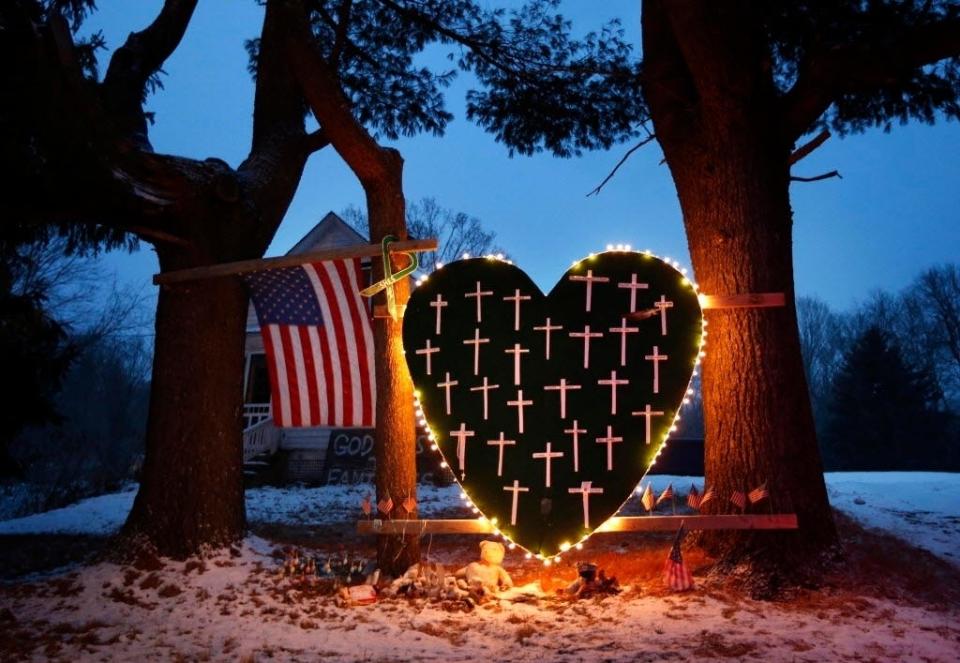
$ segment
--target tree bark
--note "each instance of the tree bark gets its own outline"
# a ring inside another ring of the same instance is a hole
[[[197,552],[204,545],[226,545],[242,538],[245,529],[241,437],[242,378],[247,294],[240,281],[231,277],[162,287],[159,294],[145,462],[140,488],[123,533],[132,537],[145,536],[160,553],[180,558]],[[169,268],[168,250],[160,250],[161,268]]]
[[[793,286],[792,217],[789,201],[789,162],[793,141],[783,136],[775,91],[765,50],[738,3],[666,2],[650,0],[644,3],[645,90],[657,136],[676,185],[695,274],[702,292],[719,295],[783,291],[787,300],[784,308],[736,309],[710,312],[702,380],[705,424],[705,480],[721,498],[706,510],[714,513],[732,508],[726,500],[733,491],[747,491],[767,481],[774,511],[796,511],[800,529],[795,532],[718,532],[702,536],[700,541],[728,567],[746,561],[764,576],[766,588],[774,590],[780,580],[804,569],[837,540],[827,496],[801,355]]]
[[[392,498],[394,506],[390,519],[417,519],[416,511],[409,513],[400,505],[407,496],[416,497],[416,443],[412,380],[407,369],[402,341],[402,319],[396,321],[388,317],[374,319],[374,340],[376,356],[377,405],[376,412],[376,484],[378,499]],[[402,159],[397,151],[389,150],[385,161],[389,163],[387,182],[365,185],[370,225],[371,241],[377,242],[387,235],[392,235],[398,239],[407,239],[404,198],[402,192]],[[377,537],[378,566],[386,573],[396,576],[420,560],[419,532],[403,535],[381,535]],[[405,305],[409,296],[409,279],[404,279],[393,286],[397,305]],[[374,280],[383,278],[382,262],[374,260]],[[394,270],[406,265],[393,264]]]

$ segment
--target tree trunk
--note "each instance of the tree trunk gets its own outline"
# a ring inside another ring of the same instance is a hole
[[[391,498],[395,506],[388,517],[392,519],[417,519],[417,512],[406,512],[401,503],[408,497],[416,497],[416,444],[412,381],[406,364],[402,342],[402,319],[395,321],[388,317],[374,319],[377,396],[375,442],[376,456],[376,484],[378,501]],[[389,173],[386,181],[365,184],[372,243],[380,242],[385,235],[392,235],[398,239],[406,239],[405,206],[402,190],[402,159],[396,150],[384,150]],[[377,541],[378,565],[383,572],[396,576],[420,560],[419,532],[405,535],[379,535]],[[409,296],[409,279],[404,279],[393,286],[397,305],[405,305]],[[382,260],[373,259],[374,281],[383,278]],[[394,265],[394,270],[405,266],[406,258],[400,258]]]
[[[159,293],[145,463],[140,489],[123,532],[132,536],[145,535],[160,554],[181,558],[196,552],[204,545],[224,545],[241,539],[245,530],[241,437],[242,378],[247,293],[236,278],[221,278],[162,287]],[[174,269],[184,265],[171,265],[165,250],[158,250],[162,269]]]
[[[774,575],[789,574],[837,541],[827,496],[801,354],[794,295],[789,184],[788,149],[767,138],[761,128],[754,135],[734,122],[729,126],[730,136],[715,135],[695,150],[681,150],[670,164],[678,190],[694,269],[701,289],[709,294],[784,292],[786,307],[708,311],[708,336],[702,376],[706,442],[705,453],[706,481],[721,497],[708,511],[721,512],[733,508],[726,498],[735,490],[747,492],[766,481],[770,489],[770,508],[777,512],[796,512],[800,529],[794,532],[720,532],[702,537],[702,543],[728,565],[748,560],[756,570],[765,569]],[[766,502],[753,508],[768,509]]]

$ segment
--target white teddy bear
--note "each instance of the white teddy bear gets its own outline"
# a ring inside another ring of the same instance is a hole
[[[504,589],[513,588],[511,576],[501,566],[505,553],[504,545],[498,542],[485,540],[480,542],[480,561],[471,563],[456,572],[456,578],[465,580],[468,587],[474,587],[478,585],[485,590],[494,592]]]

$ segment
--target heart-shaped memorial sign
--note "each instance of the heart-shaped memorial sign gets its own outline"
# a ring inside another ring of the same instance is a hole
[[[695,286],[670,264],[649,254],[622,251],[601,253],[573,265],[546,297],[523,271],[506,262],[489,258],[461,260],[436,271],[412,293],[404,317],[403,338],[407,362],[425,415],[442,454],[473,504],[509,539],[532,553],[549,558],[582,540],[620,509],[642,478],[666,440],[687,390],[700,350],[703,320]]]

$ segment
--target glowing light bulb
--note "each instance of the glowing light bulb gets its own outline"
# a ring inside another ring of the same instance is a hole
[[[576,547],[577,550],[583,550],[583,543],[577,543],[575,547]]]
[[[564,542],[560,544],[560,550],[564,552],[565,552],[570,549],[571,545],[569,542]]]
[[[470,257],[469,253],[465,252],[462,255],[462,259],[469,259]]]
[[[606,250],[608,251],[612,251],[614,248],[615,247],[611,244],[607,244],[606,246]]]

